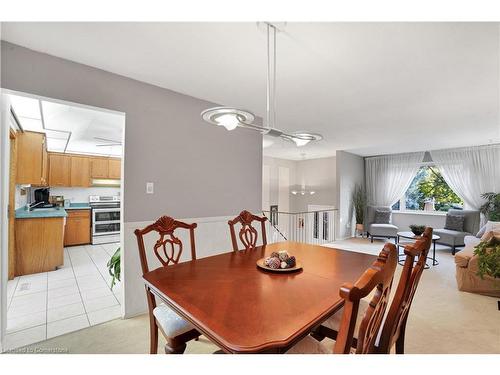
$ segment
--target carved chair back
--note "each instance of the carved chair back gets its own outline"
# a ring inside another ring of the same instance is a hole
[[[389,297],[393,278],[397,263],[397,251],[395,245],[387,243],[380,253],[377,259],[363,274],[356,282],[355,284],[347,283],[341,286],[340,295],[345,301],[343,314],[334,348],[334,353],[342,354],[346,354],[350,353],[361,299],[369,295],[374,289],[375,291],[363,316],[358,333],[356,352],[358,354],[375,353],[376,350],[375,345],[382,323]]]
[[[248,211],[244,210],[237,217],[232,220],[229,220],[228,222],[230,229],[232,244],[234,251],[238,251],[238,244],[236,235],[235,230],[235,224],[240,223],[242,228],[239,231],[238,236],[245,249],[248,250],[256,247],[258,238],[258,232],[256,228],[252,226],[252,222],[257,221],[261,223],[262,245],[266,245],[267,241],[265,223],[268,217],[260,217],[253,214]]]
[[[144,240],[144,236],[153,231],[159,236],[153,247],[153,252],[164,268],[169,265],[178,263],[183,250],[183,242],[173,233],[179,228],[189,230],[190,235],[191,257],[194,261],[196,258],[194,230],[197,226],[197,223],[190,224],[184,223],[167,216],[162,216],[154,223],[143,229],[136,229],[134,232],[137,238],[138,247],[143,275],[149,272],[149,268]],[[145,286],[148,304],[150,319],[154,319],[153,315],[153,311],[156,306],[156,301],[153,294],[147,285]]]
[[[389,354],[392,347],[401,336],[404,341],[404,332],[409,311],[415,293],[425,266],[427,257],[432,241],[433,229],[430,227],[426,227],[425,231],[419,239],[413,244],[406,245],[404,249],[406,257],[401,276],[383,327],[378,345],[378,352]]]
[[[189,224],[179,221],[167,216],[162,216],[154,223],[143,229],[136,229],[134,232],[137,238],[140,258],[143,274],[149,272],[147,257],[144,240],[144,236],[153,231],[155,231],[159,236],[152,249],[157,258],[164,267],[169,265],[178,263],[183,251],[183,242],[175,235],[175,231],[180,228],[189,230],[190,236],[191,257],[194,261],[196,258],[194,230],[197,227],[197,223]]]

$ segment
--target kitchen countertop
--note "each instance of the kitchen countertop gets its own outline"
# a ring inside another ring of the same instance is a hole
[[[32,211],[26,210],[24,206],[15,210],[15,218],[18,219],[41,218],[67,217],[67,213],[65,209],[60,207],[54,208],[36,209]]]
[[[15,214],[15,219],[34,218],[38,218],[61,217],[68,217],[66,210],[76,210],[91,209],[88,203],[71,203],[70,206],[65,208],[61,207],[40,209],[35,209],[32,211],[28,211],[23,207],[16,209]]]

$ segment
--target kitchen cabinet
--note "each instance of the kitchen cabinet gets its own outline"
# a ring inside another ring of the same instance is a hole
[[[111,179],[120,179],[121,175],[121,161],[120,159],[116,159],[110,158],[108,161],[108,178]]]
[[[91,158],[91,177],[93,178],[102,179],[106,179],[108,178],[108,174],[109,166],[108,158]]]
[[[71,160],[71,156],[65,154],[49,153],[49,186],[55,187],[56,186],[62,187],[66,187],[70,186]]]
[[[68,215],[66,219],[66,224],[64,236],[64,246],[68,246],[86,244],[91,244],[91,221],[90,210],[67,210]]]
[[[70,187],[90,187],[90,177],[91,159],[87,157],[71,156],[70,179]]]
[[[44,166],[44,157],[46,157],[45,135],[41,133],[31,132],[26,132],[17,134],[17,159],[16,184],[30,184],[38,186],[45,185],[46,183],[46,163]]]
[[[17,276],[52,271],[57,267],[63,265],[64,261],[63,232],[64,234],[64,217],[50,217],[46,218],[15,219],[15,235],[16,261],[15,272]]]

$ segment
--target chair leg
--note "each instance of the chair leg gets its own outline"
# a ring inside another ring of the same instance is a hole
[[[456,250],[454,244],[452,247],[452,255],[455,255]]]
[[[373,243],[373,234],[371,237],[371,243]]]
[[[403,324],[400,330],[400,334],[397,340],[396,341],[395,348],[396,346],[396,354],[404,354],[404,350],[405,332],[405,325],[407,324]]]
[[[182,341],[179,341],[175,339],[167,339],[167,343],[165,346],[165,353],[168,354],[183,354],[187,346],[186,342]]]
[[[150,354],[157,354],[158,346],[158,328],[154,317],[150,317]]]

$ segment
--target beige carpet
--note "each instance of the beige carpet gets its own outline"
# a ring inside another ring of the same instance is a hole
[[[440,264],[424,272],[410,312],[406,333],[406,353],[451,353],[500,353],[500,312],[497,308],[497,299],[458,291],[455,282],[455,268],[450,250],[439,249],[436,254]],[[147,314],[131,319],[113,321],[45,341],[20,350],[21,351],[85,353],[147,353],[149,349],[149,326]],[[382,247],[383,241],[375,241],[372,245],[367,239],[350,239],[334,243],[329,246],[349,250],[377,254]],[[219,349],[204,338],[200,338],[199,342],[193,341],[189,343],[186,353],[212,353]],[[399,266],[394,280],[399,280],[401,269]],[[160,354],[164,344],[160,338]]]

